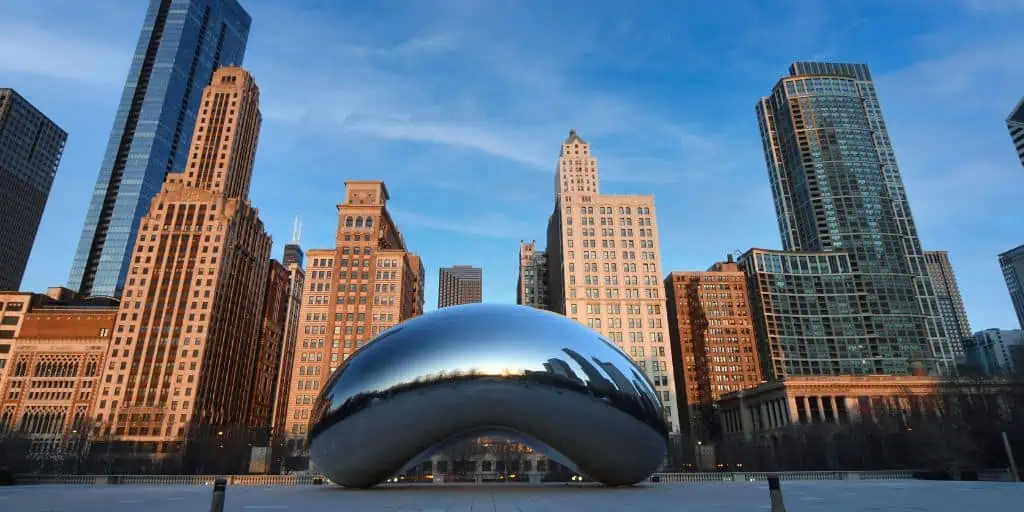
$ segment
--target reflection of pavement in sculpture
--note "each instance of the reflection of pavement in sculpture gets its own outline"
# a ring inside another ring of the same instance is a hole
[[[470,304],[437,310],[394,327],[351,356],[329,379],[315,406],[309,439],[311,459],[333,482],[350,487],[369,487],[424,459],[443,446],[487,432],[500,432],[606,484],[628,486],[649,476],[664,459],[667,448],[667,433],[658,397],[652,385],[624,352],[585,326],[557,314],[515,305]]]

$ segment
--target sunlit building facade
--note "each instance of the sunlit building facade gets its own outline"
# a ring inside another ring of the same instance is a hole
[[[0,438],[10,435],[25,437],[29,443],[28,453],[31,458],[44,457],[55,462],[81,456],[95,424],[95,406],[118,308],[117,301],[104,298],[85,299],[63,288],[51,288],[46,295],[30,293],[0,293],[0,432]]]
[[[649,376],[662,400],[667,424],[673,432],[679,432],[679,424],[663,286],[654,197],[649,195],[610,195],[600,193],[597,162],[590,150],[590,145],[573,130],[561,146],[555,177],[555,209],[549,220],[547,234],[547,286],[549,309],[581,322],[599,332],[622,348]]]
[[[389,195],[383,181],[347,181],[345,185],[344,201],[338,205],[338,226],[333,249],[309,249],[305,256],[308,263],[297,329],[295,354],[291,374],[291,387],[285,429],[293,450],[302,450],[316,396],[330,375],[353,353],[380,333],[405,320],[423,313],[424,298],[423,293],[424,271],[420,258],[409,251],[387,208]]]
[[[679,398],[681,427],[694,439],[707,440],[713,435],[713,402],[726,393],[756,386],[763,381],[747,290],[746,276],[730,256],[726,261],[717,262],[705,271],[671,272],[664,281],[671,339],[676,393]]]
[[[264,425],[252,425],[253,385],[264,378],[256,376],[271,240],[248,196],[261,120],[258,88],[250,74],[238,67],[221,67],[204,93],[185,171],[169,174],[140,224],[109,352],[97,409],[103,435],[134,445],[137,453],[163,454],[183,442],[198,442],[214,435],[243,436]]]

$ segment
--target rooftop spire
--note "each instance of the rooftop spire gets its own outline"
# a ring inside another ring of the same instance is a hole
[[[575,129],[570,129],[568,139],[567,137],[566,144],[575,142],[586,143],[583,139],[578,136]]]
[[[301,229],[302,225],[299,216],[294,217],[292,236],[290,243],[297,245],[300,243],[301,233]]]

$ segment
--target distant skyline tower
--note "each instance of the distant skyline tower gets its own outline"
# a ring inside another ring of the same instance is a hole
[[[15,291],[19,289],[68,134],[25,99],[12,89],[0,87],[0,242],[0,291]]]
[[[466,265],[457,265],[450,267],[443,267],[439,269],[439,278],[437,307],[441,308],[456,305],[482,302],[482,268]]]
[[[189,141],[196,123],[202,92],[219,66],[242,64],[251,20],[249,15],[236,0],[151,0],[149,4],[96,183],[89,205],[70,273],[67,287],[86,295],[121,296],[140,219],[145,215],[152,199],[159,191],[167,173],[183,171],[189,155]]]
[[[547,309],[547,256],[545,252],[537,249],[535,241],[527,242],[521,241],[519,253],[519,277],[517,281],[517,292],[516,303],[542,309]]]
[[[304,254],[300,246],[301,232],[301,221],[297,216],[294,221],[291,241],[284,246],[284,252],[282,262],[285,266],[295,264],[301,269],[304,263]]]
[[[998,256],[999,262],[1011,299],[1020,327],[1024,330],[1024,244],[1003,253]]]
[[[1022,98],[1014,108],[1006,120],[1007,127],[1019,159],[1022,165],[1024,165],[1024,98]]]
[[[660,262],[660,248],[653,195],[603,195],[600,190],[597,160],[590,151],[590,144],[572,130],[562,143],[555,174],[555,206],[547,227],[547,280],[548,308],[584,324],[605,336],[628,354],[649,377],[662,401],[666,422],[671,432],[679,432],[680,425],[676,408],[675,388]]]
[[[853,345],[826,336],[821,340],[831,357],[845,359],[843,365],[834,366],[825,358],[805,358],[808,374],[834,374],[838,368],[869,374],[907,374],[915,362],[941,373],[954,372],[953,351],[943,325],[917,233],[869,69],[863,64],[796,62],[772,90],[772,94],[759,100],[756,109],[784,251],[796,252],[848,253],[858,292],[864,296],[857,304],[866,337]],[[787,360],[795,360],[809,349],[807,338],[798,336],[786,351]],[[794,325],[795,333],[822,327]],[[779,261],[802,263],[808,260],[783,258]],[[828,317],[829,323],[846,320]]]
[[[260,124],[259,91],[251,75],[240,67],[221,67],[202,95],[203,107],[192,142],[185,172],[169,174],[141,223],[132,254],[131,263],[108,358],[113,380],[103,386],[96,420],[120,441],[158,444],[201,439],[222,430],[234,430],[233,436],[269,425],[270,403],[254,404],[254,392],[267,399],[273,387],[277,349],[263,352],[267,357],[260,361],[261,328],[268,277],[271,240],[248,197]],[[284,294],[283,270],[278,267],[275,286],[277,300],[273,344],[280,343],[280,303]]]
[[[951,347],[955,356],[964,356],[964,342],[973,336],[955,274],[950,260],[948,251],[924,251],[927,268],[934,287],[942,320],[947,334],[951,339]]]

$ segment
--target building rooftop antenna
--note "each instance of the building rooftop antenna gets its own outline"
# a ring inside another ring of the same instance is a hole
[[[292,244],[299,245],[301,237],[302,224],[299,216],[294,217],[292,236],[290,243]]]

